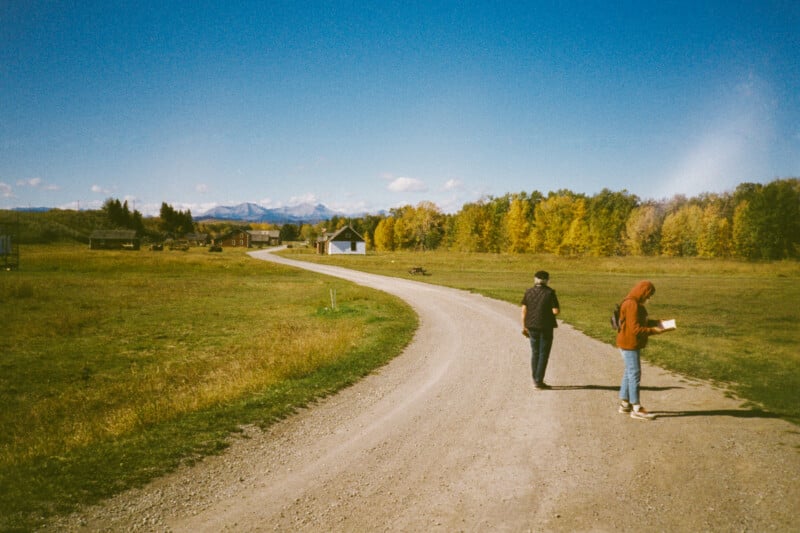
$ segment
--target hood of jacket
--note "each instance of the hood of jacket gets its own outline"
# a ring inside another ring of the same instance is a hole
[[[652,296],[655,292],[655,288],[651,281],[640,281],[632,289],[627,296],[627,298],[631,298],[639,303],[642,303]]]

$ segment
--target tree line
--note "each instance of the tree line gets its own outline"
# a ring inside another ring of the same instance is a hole
[[[156,227],[146,227],[141,213],[135,209],[131,212],[127,200],[122,203],[119,199],[109,198],[104,202],[102,210],[110,227],[118,229],[133,229],[140,235],[147,235],[157,233],[172,237],[181,236],[194,231],[195,224],[190,210],[183,211],[174,209],[171,205],[162,202]]]
[[[511,193],[498,197],[488,197],[466,204],[455,214],[444,214],[437,205],[428,201],[391,209],[388,213],[351,218],[338,216],[318,224],[282,224],[194,223],[190,210],[180,211],[163,202],[159,217],[145,218],[125,202],[109,198],[100,211],[70,213],[60,210],[38,214],[23,214],[22,242],[47,242],[64,238],[86,240],[91,229],[110,228],[129,228],[154,241],[198,231],[218,237],[237,229],[279,229],[283,242],[304,241],[313,244],[319,236],[349,224],[365,238],[368,249],[379,251],[408,250],[420,251],[441,249],[468,252],[505,253],[550,253],[563,256],[610,256],[614,255],[712,257],[776,260],[800,257],[800,178],[776,179],[768,184],[742,183],[731,193],[705,194],[691,198],[681,195],[659,201],[643,200],[625,191],[617,192],[606,189],[592,196],[564,189],[544,194],[538,191]]]
[[[300,240],[312,243],[321,235],[349,224],[364,237],[370,250],[383,251],[405,250],[418,251],[442,249],[466,252],[502,253],[550,253],[562,256],[666,256],[738,258],[775,260],[800,257],[800,178],[774,180],[768,184],[742,183],[732,193],[706,194],[691,198],[681,195],[659,201],[643,200],[626,191],[616,192],[606,189],[592,196],[564,189],[544,194],[538,191],[511,193],[498,197],[487,197],[465,205],[455,214],[444,214],[436,204],[427,201],[391,209],[388,214],[353,218],[336,216],[318,224],[285,224],[278,226],[284,242]]]
[[[774,260],[800,257],[800,178],[776,180],[766,184],[742,183],[732,193],[706,194],[691,198],[680,195],[661,201],[643,201],[626,191],[616,192],[606,189],[592,196],[561,189],[544,195],[540,192],[507,194],[500,197],[488,197],[465,205],[456,214],[444,214],[435,204],[428,202],[391,209],[388,215],[332,220],[333,230],[348,222],[366,238],[369,248],[379,251],[444,249],[467,252],[514,253],[550,253],[563,256],[575,255],[610,256],[614,255],[724,257]]]

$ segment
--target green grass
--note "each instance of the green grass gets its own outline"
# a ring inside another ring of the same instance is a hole
[[[213,255],[201,248],[185,252],[124,252],[90,251],[84,246],[51,245],[22,248],[22,270],[0,273],[0,355],[0,530],[30,530],[52,513],[64,513],[145,482],[180,465],[224,448],[230,436],[249,424],[265,426],[320,397],[347,386],[401,352],[417,325],[412,309],[396,298],[339,280],[255,260],[236,249]],[[330,289],[336,289],[337,307],[331,310]]]
[[[471,254],[444,252],[422,252],[371,253],[365,256],[320,256],[295,248],[287,253],[297,258],[466,289],[518,305],[525,288],[532,285],[534,271],[544,269],[551,273],[551,286],[557,290],[562,308],[560,318],[593,337],[612,344],[615,336],[609,325],[609,317],[614,304],[622,299],[638,280],[650,279],[658,291],[648,308],[652,318],[677,318],[678,330],[652,338],[643,356],[649,361],[692,378],[710,381],[757,406],[795,423],[800,421],[800,262],[755,263],[691,258],[564,258],[542,255]],[[429,272],[429,276],[411,276],[407,270],[414,266],[422,266]]]
[[[399,353],[410,339],[417,322],[411,310],[396,298],[342,281],[255,260],[236,249],[213,255],[200,248],[186,252],[94,252],[81,245],[23,246],[21,271],[0,273],[0,403],[0,530],[31,530],[53,513],[64,513],[144,483],[181,465],[224,449],[230,437],[248,423],[264,427],[292,411],[353,382]],[[371,254],[364,256],[323,257],[294,248],[294,257],[466,289],[517,304],[537,269],[547,269],[562,302],[562,318],[587,334],[610,343],[614,340],[607,321],[611,309],[640,278],[656,283],[657,294],[649,308],[652,316],[677,318],[680,330],[654,338],[645,353],[650,361],[692,377],[713,381],[751,402],[797,424],[800,420],[800,308],[800,263],[757,263],[658,258],[560,258],[549,256],[470,254],[440,252]],[[430,276],[412,276],[406,271],[413,266],[424,266]],[[337,290],[337,310],[330,309],[330,289]]]

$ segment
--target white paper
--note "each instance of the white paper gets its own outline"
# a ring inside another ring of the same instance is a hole
[[[661,323],[661,327],[665,329],[676,329],[676,321],[675,319],[672,319],[668,320],[662,320]]]

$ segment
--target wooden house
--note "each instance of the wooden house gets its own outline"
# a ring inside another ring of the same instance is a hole
[[[209,242],[209,235],[206,233],[187,233],[184,238],[188,241],[191,246],[206,246]]]
[[[250,247],[250,234],[248,231],[240,230],[241,231],[236,231],[222,238],[217,240],[215,244],[225,247]]]
[[[135,230],[95,230],[90,236],[90,249],[95,250],[105,249],[108,250],[118,250],[123,249],[136,250],[140,250],[140,240],[137,236]]]
[[[280,234],[280,230],[254,230],[248,232],[250,236],[250,246],[253,247],[276,246],[281,244]]]

